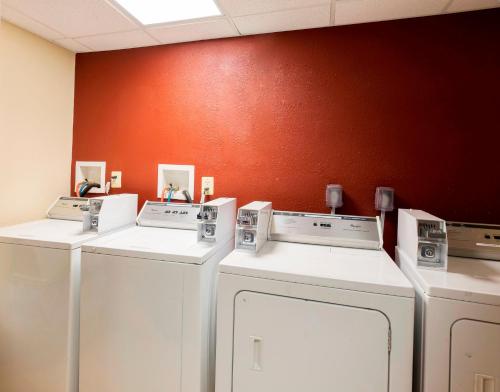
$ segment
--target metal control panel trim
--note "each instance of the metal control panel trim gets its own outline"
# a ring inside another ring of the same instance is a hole
[[[296,212],[273,211],[269,239],[277,241],[294,242],[357,248],[372,249],[382,249],[382,239],[380,223],[378,217],[368,217],[322,214],[312,214]]]
[[[465,257],[490,260],[500,261],[500,225],[492,225],[456,222],[446,222],[448,234],[448,243],[449,241],[448,254],[451,256]]]
[[[174,203],[147,201],[141,211],[138,217],[137,222],[139,226],[170,228],[193,230],[197,230],[198,218],[200,210],[200,204],[192,204]]]
[[[58,198],[49,209],[47,213],[47,217],[51,219],[71,220],[76,221],[83,221],[83,209],[89,205],[89,198],[73,197],[63,197]]]

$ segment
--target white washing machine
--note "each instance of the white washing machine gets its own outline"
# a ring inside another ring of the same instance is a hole
[[[234,229],[236,210],[236,200],[232,198],[221,198],[204,204],[200,209],[200,205],[147,202],[138,216],[138,226],[87,244],[83,247],[80,331],[80,392],[205,392],[213,389],[213,370],[215,306],[215,282],[217,265],[234,247]]]
[[[424,259],[425,255],[421,252],[415,253],[417,243],[425,242],[429,247],[428,239],[419,231],[413,229],[421,224],[422,220],[428,223],[439,219],[421,211],[409,210],[400,210],[399,218],[397,258],[402,270],[414,285],[417,294],[415,323],[415,392],[500,392],[500,260],[500,226],[447,222],[446,227],[448,242],[447,268],[438,269],[417,267],[417,259]],[[417,222],[412,224],[408,217],[417,217]],[[413,230],[413,239],[407,235]],[[432,251],[427,255],[431,256],[436,253]],[[407,224],[401,223],[406,220]]]
[[[414,289],[382,247],[381,230],[378,218],[271,211],[270,203],[256,202],[239,209],[235,250],[221,262],[218,289],[217,328],[216,392],[302,392],[306,391],[323,392],[339,391],[346,392],[411,392],[413,336]]]
[[[60,197],[48,211],[48,218],[0,229],[0,392],[76,392],[78,387],[78,325],[81,245],[85,242],[98,237],[107,231],[134,224],[137,212],[137,195],[118,195],[92,199],[68,197]]]

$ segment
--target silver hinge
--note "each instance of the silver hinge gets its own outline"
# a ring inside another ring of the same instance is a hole
[[[392,347],[392,333],[390,328],[389,327],[388,334],[388,351],[390,354]]]

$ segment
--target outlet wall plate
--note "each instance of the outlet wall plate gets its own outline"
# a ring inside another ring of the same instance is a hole
[[[111,174],[111,188],[121,188],[122,186],[122,172],[120,171],[112,171]]]
[[[89,193],[105,193],[105,189],[106,161],[76,161],[75,166],[75,181],[74,188],[76,188],[76,185],[86,179],[90,182],[98,183],[100,185],[99,188],[93,188],[89,190]]]
[[[185,196],[182,191],[187,189],[193,199],[194,197],[194,175],[195,165],[158,164],[158,169],[157,197],[161,199],[164,188],[169,186],[170,183],[179,188],[172,196],[172,199],[177,200],[186,200]]]
[[[202,192],[206,189],[204,188],[208,188],[208,193],[207,191],[206,195],[214,195],[214,177],[202,177],[201,180],[201,192]]]

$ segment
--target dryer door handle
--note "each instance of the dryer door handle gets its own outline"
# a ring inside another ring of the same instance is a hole
[[[262,337],[250,336],[250,341],[252,353],[252,356],[251,369],[255,371],[262,371],[261,359],[262,349]]]

